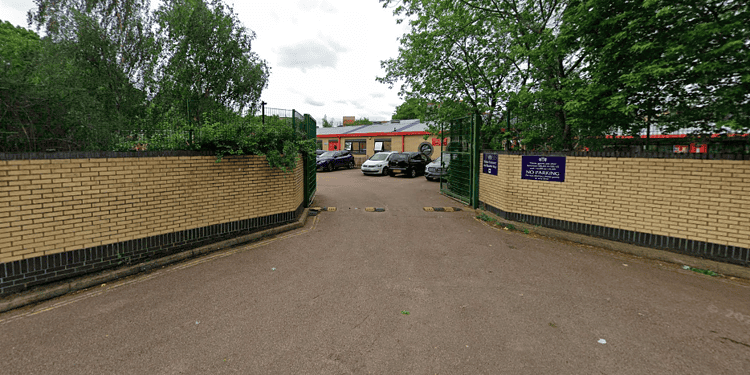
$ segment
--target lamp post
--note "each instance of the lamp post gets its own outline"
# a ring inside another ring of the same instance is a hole
[[[262,123],[264,126],[265,122],[265,105],[268,104],[264,101],[261,102],[262,110]]]

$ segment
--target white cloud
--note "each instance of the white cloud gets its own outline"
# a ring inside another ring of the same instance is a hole
[[[334,41],[326,41],[326,45],[319,41],[311,40],[307,40],[291,45],[280,48],[278,61],[280,66],[299,69],[303,72],[307,72],[307,69],[318,68],[336,68],[338,60],[338,54],[345,51],[347,49]]]
[[[308,97],[307,99],[306,97],[305,103],[309,104],[313,106],[320,107],[325,105],[325,103],[323,102],[317,101],[313,99]]]
[[[337,8],[335,7],[329,2],[325,0],[299,0],[297,5],[301,8],[311,10],[320,10],[327,13],[337,13]]]
[[[26,0],[3,0],[3,6],[9,8],[13,9],[17,11],[25,13],[27,11],[32,8],[35,8],[33,2]]]
[[[398,56],[398,39],[407,29],[405,24],[397,25],[391,9],[384,9],[378,0],[288,0],[239,2],[231,0],[224,0],[228,4],[234,4],[234,9],[243,25],[257,34],[251,48],[272,67],[268,88],[263,91],[262,98],[272,108],[296,109],[321,121],[324,114],[340,122],[343,116],[367,117],[373,120],[387,120],[395,109],[394,103],[402,103],[397,94],[398,87],[392,89],[375,81],[375,77],[385,75],[379,61]],[[33,0],[0,0],[0,16],[14,24],[26,27],[26,12],[35,7]],[[152,0],[152,5],[159,4],[159,0]]]
[[[0,22],[8,21],[15,26],[19,26],[28,29],[33,29],[33,27],[29,27],[28,25],[26,16],[28,11],[36,8],[31,0],[3,0],[0,4]]]

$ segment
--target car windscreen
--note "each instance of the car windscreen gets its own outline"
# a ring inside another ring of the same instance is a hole
[[[332,158],[335,156],[336,152],[334,151],[327,151],[317,157],[322,158]]]
[[[406,154],[396,154],[392,155],[390,160],[393,161],[399,161],[408,160],[408,155]]]
[[[370,160],[375,161],[383,161],[387,159],[389,154],[387,153],[377,153],[370,158]]]

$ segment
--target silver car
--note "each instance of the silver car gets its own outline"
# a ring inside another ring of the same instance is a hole
[[[447,174],[448,164],[449,166],[450,157],[446,154],[444,154],[440,157],[439,157],[427,165],[425,171],[425,178],[430,181],[434,180],[438,180]]]

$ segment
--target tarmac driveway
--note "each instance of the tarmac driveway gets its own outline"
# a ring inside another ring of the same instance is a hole
[[[672,266],[595,248],[496,230],[475,219],[473,211],[427,212],[422,207],[462,207],[459,203],[438,194],[438,184],[417,178],[363,176],[357,169],[318,174],[317,205],[337,209],[310,218],[304,228],[275,238],[210,255],[27,308],[0,315],[0,349],[2,374],[169,374],[228,373],[393,374],[538,373],[561,374],[745,374],[750,373],[750,287],[746,281],[709,277]],[[385,212],[366,212],[365,207],[385,208]]]

